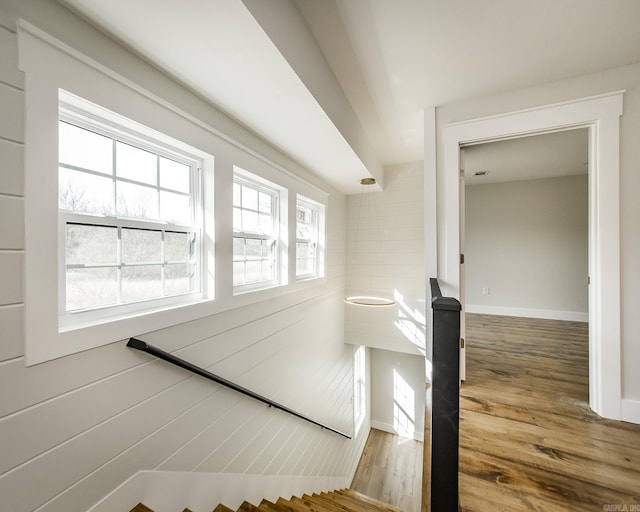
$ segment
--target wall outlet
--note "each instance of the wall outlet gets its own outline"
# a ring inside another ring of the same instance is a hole
[[[488,287],[483,287],[482,292],[483,295],[490,295],[490,288]]]

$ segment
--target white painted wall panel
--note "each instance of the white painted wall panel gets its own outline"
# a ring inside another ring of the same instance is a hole
[[[18,56],[17,47],[17,41],[15,33],[10,31],[4,27],[0,27],[0,81],[20,89],[24,89],[24,78],[22,73],[18,70],[17,61]]]
[[[20,304],[5,306],[0,306],[0,332],[2,335],[0,338],[0,362],[19,357],[23,354],[24,318],[24,306]]]
[[[20,251],[0,251],[0,283],[3,283],[0,287],[0,305],[21,303],[23,299],[23,264],[24,254]]]
[[[10,249],[15,250],[24,248],[24,202],[22,198],[17,197],[0,195],[0,249]]]
[[[123,341],[26,368],[23,359],[23,251],[0,250],[0,368],[0,389],[12,389],[0,399],[0,437],[3,441],[3,455],[0,459],[0,491],[5,509],[15,511],[63,512],[86,509],[139,470],[172,469],[191,471],[209,468],[276,475],[306,474],[350,478],[368,432],[368,422],[353,442],[251,400],[126,347]],[[352,347],[344,344],[343,306],[346,202],[343,195],[331,191],[327,213],[327,284],[147,334],[135,333],[145,340],[241,382],[246,387],[271,396],[341,430],[352,433]],[[15,42],[12,32],[0,27],[3,57],[0,70],[0,107],[4,113],[0,125],[0,248],[24,248],[23,211],[23,112],[22,75],[15,67]],[[210,123],[221,115],[117,46],[56,3],[49,3],[46,16],[29,3],[15,5],[3,21],[9,26],[16,13],[54,28],[57,37],[68,35],[84,50],[141,82],[197,116],[205,116]],[[232,135],[288,168],[297,169],[296,165],[252,135],[224,120],[221,126],[230,126]],[[302,169],[301,176],[326,186]]]
[[[24,94],[22,91],[2,83],[0,83],[0,112],[2,112],[2,117],[0,121],[0,137],[21,143],[24,139],[24,118],[23,114]]]
[[[19,196],[23,195],[23,148],[22,144],[0,139],[0,193]]]

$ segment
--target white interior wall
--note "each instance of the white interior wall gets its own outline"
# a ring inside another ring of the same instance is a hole
[[[425,285],[423,194],[424,172],[422,161],[385,168],[385,188],[383,192],[365,192],[365,197],[351,195],[347,197],[347,255],[346,278],[347,293],[354,295],[361,294],[388,297],[397,300],[393,307],[373,308],[346,305],[345,339],[349,343],[425,356]]]
[[[0,491],[5,509],[14,512],[84,510],[140,470],[160,470],[340,477],[348,484],[369,429],[364,427],[353,442],[237,395],[165,363],[126,348],[122,341],[29,367],[24,364],[23,293],[24,224],[23,220],[24,80],[17,68],[15,21],[22,17],[167,101],[224,132],[232,138],[329,192],[327,227],[327,284],[140,336],[168,351],[181,351],[186,358],[317,419],[352,432],[353,347],[344,344],[342,292],[344,288],[345,226],[346,205],[344,197],[214,108],[110,40],[55,2],[40,0],[30,2],[6,1],[0,8],[0,103],[4,115],[0,119],[0,348],[0,437],[3,446],[0,461]]]
[[[425,399],[425,357],[378,349],[371,349],[371,368],[372,372],[371,391],[371,427],[423,441],[424,437]]]
[[[466,187],[465,232],[465,299],[467,312],[587,321],[588,317],[588,175],[580,175],[547,179],[530,180],[493,184],[483,184]]]
[[[640,422],[640,376],[634,366],[634,361],[640,360],[640,343],[636,334],[640,328],[640,318],[635,313],[640,307],[640,265],[637,256],[640,250],[640,205],[636,196],[640,186],[640,174],[635,171],[640,165],[640,148],[638,144],[640,111],[640,65],[636,64],[602,72],[574,77],[569,79],[443,106],[437,108],[438,148],[442,148],[442,127],[450,123],[532,108],[617,91],[624,90],[624,113],[620,120],[621,141],[620,156],[620,188],[621,288],[622,378],[623,400],[623,414]],[[444,164],[442,151],[438,152],[438,187],[436,193],[429,200],[434,202],[436,197],[444,197]],[[443,203],[438,201],[438,241],[447,240],[444,228]],[[441,243],[439,247],[439,262],[444,262],[445,246]]]

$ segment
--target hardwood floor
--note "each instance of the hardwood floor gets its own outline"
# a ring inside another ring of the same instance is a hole
[[[372,429],[352,483],[351,489],[391,505],[398,507],[407,512],[420,512],[420,502],[423,448],[424,443],[378,430]]]
[[[467,314],[467,379],[461,388],[460,457],[460,507],[462,512],[495,512],[640,511],[640,425],[602,419],[590,410],[588,403],[588,326],[584,323]],[[419,510],[419,505],[407,497],[402,498],[407,479],[414,479],[413,473],[421,470],[414,457],[405,450],[401,456],[394,452],[401,446],[422,456],[423,443],[399,445],[397,436],[373,430],[354,481],[354,489],[411,512]],[[422,511],[429,511],[429,442],[424,444],[424,463]],[[428,389],[425,425],[429,425],[430,403]],[[424,439],[431,439],[428,429]]]
[[[467,314],[467,379],[461,390],[460,455],[460,505],[464,512],[492,512],[640,510],[640,426],[601,419],[588,408],[588,325],[583,323],[501,317]]]

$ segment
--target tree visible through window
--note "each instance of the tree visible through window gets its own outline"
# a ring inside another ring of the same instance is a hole
[[[199,229],[196,222],[195,199],[197,163],[189,158],[153,147],[149,142],[120,138],[84,123],[64,119],[59,122],[59,210],[64,233],[64,311],[71,312],[165,298],[199,291],[198,266],[198,247]]]

